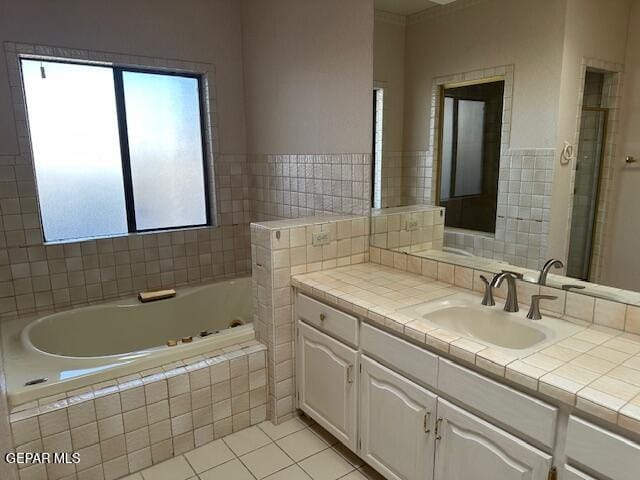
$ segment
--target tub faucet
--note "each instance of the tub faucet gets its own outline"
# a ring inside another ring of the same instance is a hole
[[[549,259],[544,265],[541,270],[538,281],[538,284],[543,286],[546,285],[547,276],[549,272],[552,267],[559,268],[563,268],[564,266],[563,262],[559,260],[555,259]]]
[[[519,310],[517,295],[516,279],[523,279],[523,274],[511,271],[503,270],[502,272],[494,277],[491,283],[491,287],[499,287],[506,278],[508,290],[504,308],[505,312],[518,312]]]

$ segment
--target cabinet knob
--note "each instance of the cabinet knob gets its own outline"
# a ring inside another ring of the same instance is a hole
[[[320,313],[320,316],[319,314],[320,321],[324,321],[326,317],[324,313]]]

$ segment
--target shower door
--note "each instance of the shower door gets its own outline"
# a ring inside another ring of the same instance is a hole
[[[604,148],[607,114],[606,109],[585,107],[582,111],[579,142],[576,163],[575,182],[574,189],[569,252],[567,270],[568,276],[589,281],[589,275],[593,246],[598,200],[601,167]]]

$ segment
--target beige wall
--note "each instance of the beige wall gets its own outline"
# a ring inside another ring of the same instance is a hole
[[[557,125],[557,135],[555,143],[558,156],[565,142],[575,143],[578,115],[578,92],[581,86],[581,65],[584,57],[623,64],[627,38],[627,28],[630,0],[568,0],[565,15],[564,43],[562,55],[562,72],[559,102],[557,109],[558,120]],[[567,207],[572,193],[570,189],[571,167],[568,165],[562,166],[556,158],[549,242],[549,257],[565,259],[569,234],[569,211]]]
[[[625,59],[625,70],[622,108],[619,129],[619,139],[614,169],[617,180],[613,200],[611,243],[605,254],[604,268],[602,274],[602,283],[632,290],[640,290],[640,252],[638,245],[640,234],[640,173],[638,166],[627,167],[623,159],[628,155],[640,160],[640,0],[633,0],[629,20],[628,40]]]
[[[429,113],[432,90],[432,79],[436,77],[509,64],[515,64],[515,80],[511,142],[512,148],[549,148],[555,144],[556,114],[558,100],[564,17],[564,0],[487,0],[449,14],[427,19],[407,26],[405,126],[404,143],[405,151],[428,149]]]
[[[142,55],[212,63],[216,65],[217,95],[219,114],[220,153],[245,153],[245,114],[242,84],[240,4],[234,0],[189,0],[178,2],[170,0],[141,0],[133,2],[125,0],[102,1],[70,0],[63,2],[53,2],[45,0],[0,1],[0,41],[10,41]],[[0,49],[0,154],[17,153],[16,138],[10,103],[4,50]]]
[[[402,152],[403,128],[404,89],[405,26],[392,21],[376,17],[374,25],[374,42],[373,75],[374,82],[384,88],[384,111],[383,151],[388,152]]]
[[[247,110],[248,154],[305,153],[371,153],[373,6],[372,0],[350,0],[346,2],[338,0],[243,0],[243,41],[245,88]]]

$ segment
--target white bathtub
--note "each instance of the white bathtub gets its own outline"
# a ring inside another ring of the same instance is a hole
[[[175,298],[142,304],[135,299],[118,301],[69,310],[34,319],[19,319],[4,323],[2,331],[8,396],[10,405],[15,406],[37,399],[67,392],[110,379],[116,378],[223,348],[228,345],[253,340],[251,282],[249,276],[191,288],[179,289]],[[169,340],[180,340],[184,337],[192,337],[193,341],[170,347],[166,345]],[[39,378],[47,381],[33,385],[24,385]],[[233,328],[229,327],[234,320],[243,325]]]

